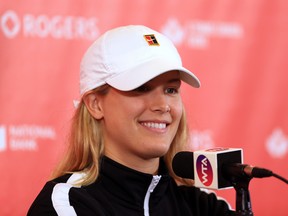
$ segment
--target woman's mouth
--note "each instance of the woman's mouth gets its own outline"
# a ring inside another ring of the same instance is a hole
[[[142,122],[141,125],[142,125],[149,128],[154,129],[165,129],[167,127],[167,123],[150,122]]]

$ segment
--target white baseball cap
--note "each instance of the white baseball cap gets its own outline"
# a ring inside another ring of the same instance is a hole
[[[179,53],[171,41],[165,36],[156,31],[145,26],[137,25],[130,25],[113,29],[108,31],[98,38],[88,49],[83,57],[80,68],[80,94],[83,95],[88,91],[100,86],[107,84],[121,91],[129,91],[137,88],[152,79],[164,73],[172,70],[176,70],[180,71],[180,79],[192,86],[196,88],[200,87],[200,81],[194,74],[182,66],[182,62]]]

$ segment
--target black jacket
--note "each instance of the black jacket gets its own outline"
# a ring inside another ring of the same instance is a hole
[[[163,161],[160,162],[159,176],[155,176],[136,171],[122,165],[106,157],[104,157],[101,163],[101,168],[100,175],[95,183],[87,186],[75,187],[71,183],[80,178],[82,174],[68,174],[54,180],[47,182],[42,190],[33,203],[28,212],[28,216],[47,216],[60,215],[71,216],[75,215],[118,216],[141,216],[145,215],[154,216],[197,216],[230,215],[231,213],[226,202],[216,198],[215,194],[208,194],[195,187],[177,186],[174,180],[170,177]]]

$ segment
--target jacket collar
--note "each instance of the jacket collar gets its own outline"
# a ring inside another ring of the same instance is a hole
[[[146,193],[151,182],[153,178],[153,175],[140,172],[127,167],[114,161],[108,157],[104,156],[101,161],[100,176],[96,182],[101,182],[107,191],[125,202],[127,202],[137,206],[142,207]],[[161,157],[159,168],[158,175],[162,175],[160,181],[156,187],[151,195],[150,200],[150,204],[156,204],[163,196],[169,184],[172,179],[169,175],[168,170],[162,158]]]

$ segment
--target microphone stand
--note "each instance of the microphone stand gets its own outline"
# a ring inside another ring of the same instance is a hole
[[[233,214],[236,216],[253,216],[252,207],[249,190],[249,185],[250,181],[252,178],[248,176],[243,176],[241,177],[239,179],[239,177],[232,180],[232,184],[234,188],[236,191],[236,212]]]

